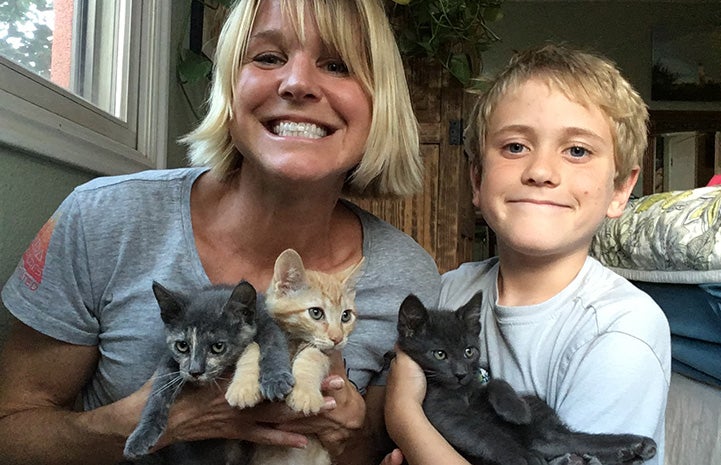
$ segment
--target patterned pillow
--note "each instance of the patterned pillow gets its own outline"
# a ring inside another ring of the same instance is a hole
[[[592,241],[590,254],[627,279],[652,282],[691,284],[721,282],[721,219],[719,213],[721,202],[721,187],[715,186],[654,194],[631,200],[623,214],[618,219],[606,219]]]

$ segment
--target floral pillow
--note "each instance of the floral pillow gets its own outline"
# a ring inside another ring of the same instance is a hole
[[[594,238],[591,247],[591,255],[627,279],[652,282],[691,284],[721,282],[721,219],[719,213],[721,202],[721,187],[715,186],[654,194],[631,200],[623,214],[618,219],[606,219]]]

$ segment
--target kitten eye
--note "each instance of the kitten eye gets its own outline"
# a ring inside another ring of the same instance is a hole
[[[470,347],[465,348],[464,352],[464,356],[469,359],[474,357],[476,355],[477,351],[478,350],[474,347],[470,346]]]
[[[175,348],[178,352],[183,353],[187,353],[189,350],[189,344],[185,341],[180,340],[182,341],[176,341],[175,344]]]
[[[434,358],[438,360],[445,360],[447,357],[447,355],[445,351],[441,350],[434,350],[433,353]]]
[[[350,321],[352,317],[352,310],[346,309],[348,310],[344,310],[341,316],[341,321],[342,323],[346,323]]]
[[[317,307],[312,307],[308,309],[308,311],[311,317],[315,320],[320,320],[324,318],[324,312],[321,308]]]
[[[211,352],[214,354],[219,354],[225,351],[225,343],[223,342],[215,342],[211,347]]]

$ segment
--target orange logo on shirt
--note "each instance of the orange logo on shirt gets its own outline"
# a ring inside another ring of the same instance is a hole
[[[53,215],[45,224],[38,233],[22,257],[22,264],[24,271],[22,278],[25,285],[32,290],[36,290],[42,281],[47,251],[53,231],[57,221]]]

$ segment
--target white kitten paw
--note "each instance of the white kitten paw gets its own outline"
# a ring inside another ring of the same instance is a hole
[[[286,399],[286,403],[293,411],[302,412],[307,415],[318,413],[325,403],[322,394],[318,389],[304,389],[296,385]]]
[[[262,398],[259,384],[257,380],[246,380],[239,381],[235,380],[227,387],[225,398],[231,406],[239,408],[245,408],[254,406],[260,402]]]

